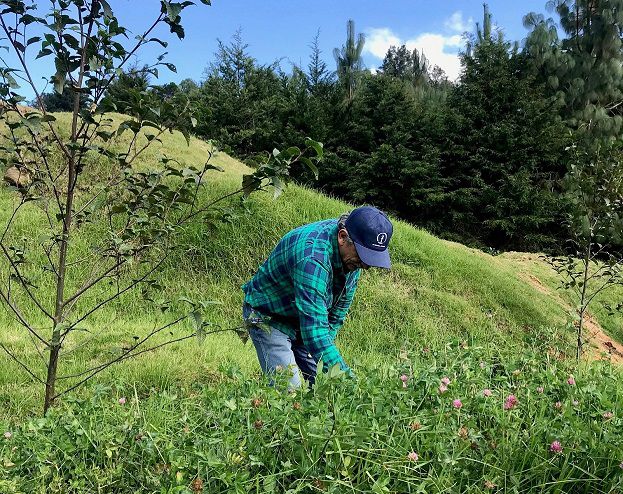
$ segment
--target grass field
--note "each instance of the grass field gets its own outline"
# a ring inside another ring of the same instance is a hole
[[[372,270],[364,274],[350,315],[337,342],[350,363],[378,364],[394,357],[405,344],[441,348],[449,342],[458,341],[520,350],[523,345],[542,339],[545,333],[565,344],[571,334],[564,328],[570,317],[557,298],[537,289],[524,276],[529,272],[554,290],[558,281],[545,263],[534,257],[530,262],[510,255],[493,256],[437,238],[406,223],[397,220],[391,247],[393,269],[389,272]],[[219,302],[208,315],[213,324],[226,328],[240,325],[241,287],[286,231],[301,224],[339,215],[353,206],[298,186],[290,186],[278,200],[265,193],[254,194],[243,206],[235,197],[209,222],[198,220],[187,227],[176,240],[184,248],[166,262],[159,277],[164,289],[160,296],[172,300],[185,297]],[[258,370],[252,346],[243,344],[233,333],[209,337],[203,344],[190,340],[111,368],[97,378],[96,382],[136,382],[145,387],[210,380],[220,366],[234,364],[251,373]],[[61,373],[69,375],[114,353],[135,335],[141,335],[164,318],[136,291],[105,307],[84,323],[88,332],[77,332],[67,343]],[[41,390],[3,353],[0,369],[0,418],[11,421],[38,412]],[[165,135],[162,146],[157,144],[141,157],[138,167],[156,166],[159,153],[175,156],[181,163],[201,165],[208,158],[209,144],[193,138],[189,146],[179,133]],[[242,174],[249,170],[241,163],[217,151],[211,161],[225,169],[224,173],[214,172],[207,177],[202,199],[206,201],[239,188]],[[26,335],[4,310],[0,315],[0,341],[26,358],[28,364],[42,370],[44,363]],[[43,213],[33,203],[17,221],[13,239],[23,238],[34,255],[33,265],[43,260],[42,254],[36,254],[40,233],[45,224]],[[105,225],[93,223],[77,233],[69,261],[84,256]],[[621,338],[621,316],[608,316],[597,302],[594,313],[603,327],[614,337]],[[16,193],[5,187],[0,193],[1,217],[5,223],[16,200]],[[34,279],[43,302],[51,306],[53,292],[48,278]],[[102,299],[110,288],[104,287],[88,294],[83,302],[84,308]],[[70,272],[70,283],[78,284],[84,272]],[[94,162],[92,176],[97,177],[104,165]],[[621,290],[609,294],[608,302],[621,296]],[[217,219],[226,211],[228,223]],[[24,313],[35,316],[31,306]],[[189,330],[187,323],[176,331]],[[61,127],[67,117],[60,114]],[[183,310],[182,302],[174,306]]]
[[[79,390],[64,397],[47,418],[40,419],[43,389],[5,354],[0,352],[0,433],[0,492],[414,492],[489,492],[496,489],[518,492],[614,492],[622,486],[623,458],[609,452],[621,449],[619,411],[623,397],[619,366],[590,360],[575,365],[571,320],[572,294],[556,290],[560,281],[537,254],[507,253],[495,257],[437,237],[397,219],[391,246],[392,271],[370,270],[363,273],[353,307],[338,338],[338,345],[360,379],[358,383],[323,381],[314,395],[304,393],[288,398],[262,385],[254,349],[231,332],[210,336],[202,343],[194,339],[170,345],[107,369]],[[215,302],[205,316],[217,328],[234,328],[241,324],[242,285],[251,276],[283,234],[301,224],[339,215],[354,206],[293,184],[277,200],[269,193],[256,193],[244,202],[231,197],[209,216],[187,225],[174,240],[181,247],[166,260],[158,277],[162,290],[153,297],[171,301],[172,312],[164,314],[138,290],[129,292],[93,315],[65,342],[58,375],[70,376],[112,358],[137,337],[189,310],[180,297]],[[39,247],[47,219],[40,208],[32,202],[24,208],[6,242],[23,247],[29,262],[24,268],[45,307],[53,305],[52,277],[37,268],[45,261]],[[146,170],[158,166],[158,156],[163,153],[180,161],[181,165],[202,165],[212,150],[211,144],[172,133],[142,156],[136,167]],[[5,309],[0,312],[0,342],[43,377],[46,357]],[[211,161],[225,170],[207,175],[199,200],[206,203],[238,189],[247,166],[217,151]],[[597,299],[590,313],[613,339],[623,341],[622,316],[608,314],[603,304],[615,304],[623,295],[618,287]],[[106,224],[97,220],[77,230],[69,255],[70,264],[86,256],[106,231]],[[15,191],[5,187],[0,190],[0,221],[6,224],[18,199]],[[84,310],[105,299],[114,287],[104,284],[88,292],[76,309]],[[85,174],[94,184],[110,173],[109,165],[95,158]],[[77,288],[93,266],[89,265],[69,270],[67,292]],[[43,334],[51,329],[32,306],[23,303],[23,312]],[[173,330],[173,336],[188,334],[192,327],[187,320]],[[509,393],[518,396],[519,405],[506,414]],[[447,394],[436,387],[449,375],[453,384]],[[59,114],[60,130],[67,129],[67,115]],[[0,263],[0,278],[6,281],[7,262]],[[70,387],[75,378],[60,380],[60,387]],[[483,389],[490,389],[492,400],[483,401]],[[127,281],[137,274],[130,269],[124,276]],[[570,388],[571,373],[579,385]]]

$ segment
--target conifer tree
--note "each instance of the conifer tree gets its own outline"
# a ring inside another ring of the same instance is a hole
[[[360,32],[356,37],[354,21],[351,18],[347,23],[347,39],[345,45],[340,49],[334,48],[334,56],[337,66],[337,74],[340,82],[343,86],[345,90],[347,102],[352,102],[355,90],[361,74],[363,67],[362,53],[365,42],[365,36]]]
[[[615,137],[621,132],[623,104],[623,49],[621,35],[623,28],[623,0],[560,0],[547,3],[558,15],[558,22],[533,13],[526,15],[523,23],[532,30],[526,41],[526,51],[530,56],[537,71],[548,84],[555,98],[562,106],[563,115],[570,126],[581,133],[595,137]],[[557,26],[566,35],[559,39]]]

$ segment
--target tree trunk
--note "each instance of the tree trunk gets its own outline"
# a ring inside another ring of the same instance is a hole
[[[57,375],[58,359],[60,351],[60,341],[58,344],[51,347],[45,387],[44,414],[45,415],[53,403],[55,394],[55,383]],[[60,331],[55,329],[55,333],[60,335]],[[55,341],[59,338],[53,338]]]

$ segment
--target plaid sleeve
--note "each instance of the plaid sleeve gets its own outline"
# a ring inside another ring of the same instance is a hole
[[[295,304],[299,314],[301,336],[304,344],[316,361],[323,360],[323,368],[325,371],[339,363],[341,370],[349,370],[334,343],[330,333],[326,297],[330,280],[329,272],[318,260],[306,258],[300,261],[294,268],[292,275],[294,288]]]
[[[352,278],[346,284],[344,292],[329,312],[329,324],[334,337],[343,324],[345,318],[352,303],[357,286],[358,281],[360,274],[359,270],[358,272],[352,274]]]

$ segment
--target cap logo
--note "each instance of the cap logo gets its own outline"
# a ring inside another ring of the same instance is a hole
[[[384,233],[379,233],[377,236],[377,244],[381,244],[379,245],[383,247],[387,240],[387,233],[386,233],[382,232]]]

